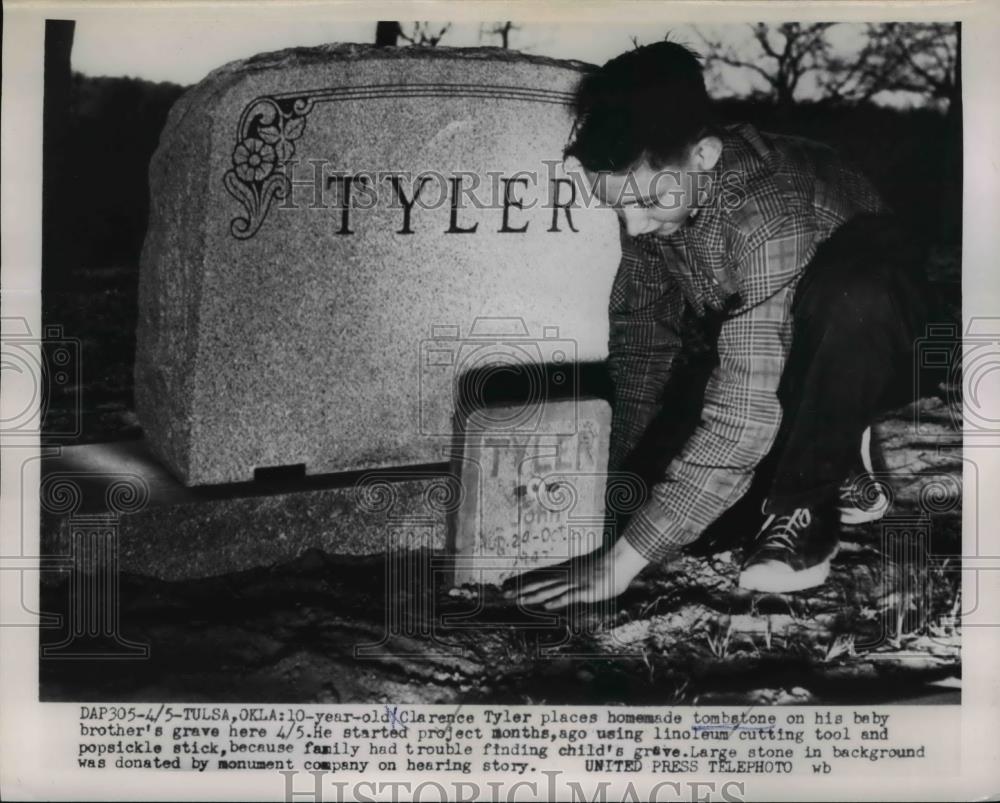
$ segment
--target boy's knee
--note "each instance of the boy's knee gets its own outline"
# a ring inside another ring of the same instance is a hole
[[[824,329],[829,326],[848,327],[883,324],[890,325],[901,320],[901,313],[916,296],[915,292],[907,292],[906,268],[882,254],[874,253],[866,254],[855,251],[833,260],[827,256],[810,281],[804,283],[801,296],[797,300],[795,314]]]
[[[825,301],[831,315],[839,322],[849,322],[876,321],[896,317],[895,306],[893,302],[891,285],[879,271],[846,271],[841,281],[832,286]]]

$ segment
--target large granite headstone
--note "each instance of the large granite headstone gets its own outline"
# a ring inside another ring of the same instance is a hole
[[[501,584],[506,578],[591,552],[603,544],[605,523],[605,495],[611,410],[606,400],[588,399],[486,408],[472,412],[465,423],[457,470],[462,493],[452,523],[455,560],[455,583]]]
[[[585,209],[560,161],[572,124],[568,103],[584,66],[492,49],[392,48],[340,45],[265,54],[218,69],[179,99],[171,112],[150,169],[152,212],[142,258],[135,386],[137,411],[153,452],[188,486],[251,480],[256,469],[303,465],[309,474],[445,461],[461,376],[497,365],[601,361],[607,354],[607,299],[619,256],[618,225],[608,210]]]

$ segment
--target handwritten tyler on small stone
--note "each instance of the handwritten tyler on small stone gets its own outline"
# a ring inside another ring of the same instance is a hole
[[[577,538],[587,536],[595,547],[600,534],[589,517],[580,518],[581,512],[588,511],[597,500],[589,500],[598,477],[596,470],[596,431],[592,422],[586,421],[574,435],[541,435],[524,438],[484,437],[479,452],[486,477],[496,490],[488,494],[494,501],[484,503],[487,509],[509,505],[511,519],[482,527],[478,539],[478,554],[511,558],[511,563],[501,574],[517,573],[544,560],[565,558],[584,545],[571,543],[575,532]],[[493,496],[497,491],[506,500]]]

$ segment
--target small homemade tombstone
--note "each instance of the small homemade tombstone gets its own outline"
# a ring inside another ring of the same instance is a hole
[[[519,405],[490,407],[471,412],[465,423],[457,470],[463,495],[453,525],[456,584],[473,583],[500,584],[509,577],[593,551],[603,543],[605,522],[605,491],[611,411],[607,402],[599,399],[566,399]]]

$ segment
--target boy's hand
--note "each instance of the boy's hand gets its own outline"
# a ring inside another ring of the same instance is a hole
[[[547,567],[506,581],[504,597],[516,600],[523,605],[541,604],[547,610],[564,607],[576,603],[594,603],[619,596],[626,590],[632,580],[648,563],[624,538],[619,538],[612,550],[601,549],[552,567]]]

